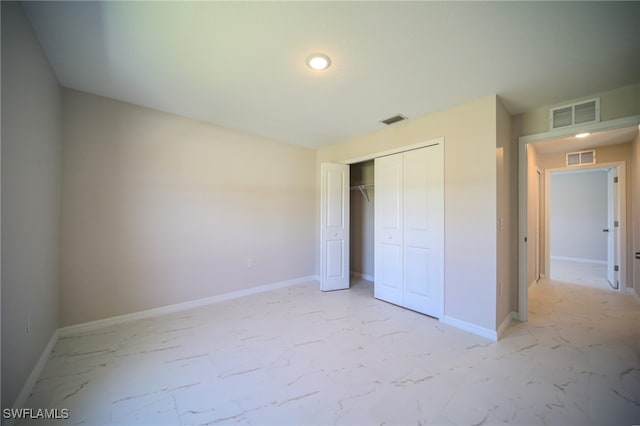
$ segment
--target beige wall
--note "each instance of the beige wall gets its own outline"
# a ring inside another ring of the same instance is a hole
[[[3,2],[2,9],[2,216],[2,408],[11,407],[53,333],[58,327],[58,271],[60,154],[61,132],[61,98],[58,83],[22,10],[18,4]],[[27,315],[31,315],[31,331],[27,334]]]
[[[497,207],[498,223],[496,239],[497,243],[497,283],[496,300],[497,308],[496,327],[500,325],[512,311],[517,311],[517,292],[518,286],[517,269],[517,158],[513,155],[517,145],[512,144],[511,131],[511,116],[499,100],[496,104],[497,135],[496,140]]]
[[[398,148],[444,136],[445,147],[445,315],[484,328],[495,330],[496,320],[496,231],[497,204],[496,189],[496,128],[497,96],[490,96],[464,105],[386,128],[377,132],[348,140],[319,150],[318,161],[347,161],[386,150]]]
[[[544,133],[550,131],[549,124],[549,110],[556,107],[598,97],[600,98],[600,103],[601,121],[606,121],[640,114],[640,82],[636,84],[620,88],[554,104],[532,110],[517,116],[521,121],[521,131],[519,136],[530,135],[540,133]]]
[[[315,151],[275,142],[188,119],[72,90],[65,90],[63,100],[62,238],[61,243],[61,325],[70,325],[312,275],[315,271],[315,206],[316,194]],[[254,268],[248,268],[248,258],[254,259]]]
[[[627,197],[626,210],[627,225],[626,223],[627,247],[623,248],[623,252],[626,253],[627,275],[625,281],[630,288],[633,281],[633,259],[632,257],[633,251],[632,247],[633,235],[634,223],[638,222],[632,212],[633,199],[634,189],[632,161],[633,157],[633,148],[632,143],[623,143],[625,144],[609,145],[595,147],[596,153],[596,164],[601,164],[621,161],[625,162],[626,168],[626,193]],[[562,169],[566,168],[566,154],[571,151],[567,151],[547,154],[538,154],[538,166],[545,171],[549,169]],[[546,234],[543,232],[541,237],[542,247],[546,245]],[[542,206],[543,212],[546,206]],[[547,269],[545,264],[543,271]]]

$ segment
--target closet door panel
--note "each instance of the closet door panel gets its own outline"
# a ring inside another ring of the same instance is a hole
[[[420,306],[413,303],[415,297],[429,297],[429,287],[424,284],[428,281],[430,258],[430,250],[419,247],[407,246],[405,254],[405,263],[412,266],[406,269],[405,278],[405,290],[408,294],[405,298],[410,308],[413,309]]]
[[[442,229],[442,222],[438,223],[440,205],[442,201],[440,197],[442,183],[442,166],[437,164],[442,162],[441,147],[438,145],[404,153],[404,160],[403,164],[405,192],[404,207],[404,229],[405,253],[403,266],[405,271],[404,301],[406,307],[431,316],[441,317],[441,296],[443,283],[438,264],[442,247],[438,242],[438,235]]]
[[[429,199],[429,174],[427,167],[428,148],[424,148],[419,150],[411,151],[404,153],[403,164],[405,197],[404,198],[404,220],[405,244],[409,247],[424,248],[428,246],[428,235],[429,227],[428,223]]]
[[[375,159],[375,183],[376,193],[374,211],[375,209],[375,231],[374,235],[375,255],[375,263],[374,270],[375,278],[374,293],[375,297],[395,304],[402,304],[403,286],[402,254],[403,246],[402,199],[403,195],[402,184],[402,155],[397,155],[387,156]]]
[[[400,246],[391,244],[381,244],[379,250],[380,251],[378,261],[381,267],[376,269],[375,274],[375,287],[374,289],[375,297],[395,304],[402,305],[402,272],[401,268],[402,264],[402,254]]]
[[[320,275],[320,286],[322,291],[329,291],[349,288],[350,269],[349,262],[349,166],[341,164],[321,163],[321,210],[320,214],[321,234]]]

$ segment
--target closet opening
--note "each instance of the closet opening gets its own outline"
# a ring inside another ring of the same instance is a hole
[[[374,210],[375,196],[374,173],[374,159],[350,165],[350,281],[351,285],[369,286],[373,297],[374,270]]]

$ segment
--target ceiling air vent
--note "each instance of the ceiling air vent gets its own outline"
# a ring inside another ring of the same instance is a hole
[[[551,130],[561,128],[582,124],[598,122],[600,121],[600,99],[598,98],[580,102],[551,109],[549,118]]]
[[[566,158],[566,166],[575,166],[589,164],[595,164],[596,155],[595,154],[595,150],[587,150],[589,151],[584,151],[569,153],[567,153]]]
[[[387,125],[390,125],[407,119],[408,118],[400,114],[397,115],[393,116],[383,120],[381,120],[381,122]]]

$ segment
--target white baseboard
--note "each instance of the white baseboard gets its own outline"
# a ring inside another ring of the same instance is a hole
[[[15,401],[13,408],[23,408],[37,381],[40,376],[59,337],[79,332],[91,331],[113,325],[185,310],[220,302],[291,286],[317,281],[317,276],[309,276],[241,290],[201,299],[123,315],[60,328],[55,330]],[[11,426],[16,419],[3,419],[2,426]]]
[[[452,326],[472,333],[490,340],[497,341],[498,339],[498,334],[496,330],[493,330],[470,323],[447,315],[439,320],[444,323]]]
[[[299,278],[245,289],[190,301],[132,313],[64,327],[59,329],[60,336],[64,336],[81,332],[91,331],[122,323],[159,316],[182,311],[238,298],[296,285],[317,281],[316,276],[307,276]]]
[[[359,272],[351,271],[351,276],[355,278],[363,279],[364,280],[373,282],[375,280],[374,279],[373,275],[365,274]]]
[[[625,293],[633,295],[640,300],[640,296],[635,290],[633,287],[625,287],[621,290]]]
[[[56,329],[51,336],[48,343],[23,386],[14,403],[13,408],[23,408],[29,396],[32,392],[33,388],[40,376],[53,349],[59,338],[59,329]],[[15,419],[9,419],[3,421],[3,425],[10,425],[14,423]]]
[[[506,330],[513,320],[517,320],[519,318],[518,313],[514,311],[507,315],[497,329],[497,339],[501,339],[500,338],[504,332]]]
[[[572,257],[558,256],[551,256],[551,260],[571,261],[574,262],[582,263],[597,264],[606,265],[608,261],[604,260],[593,259],[583,258]]]

